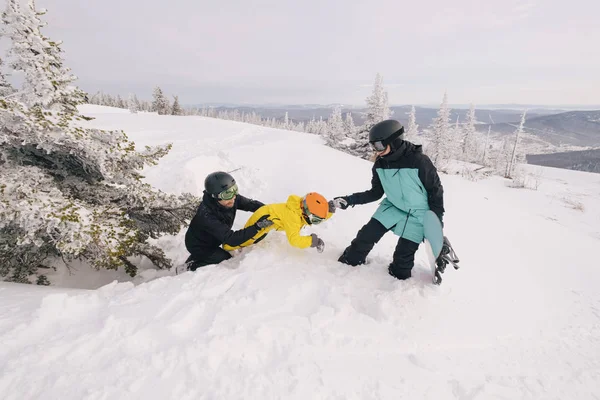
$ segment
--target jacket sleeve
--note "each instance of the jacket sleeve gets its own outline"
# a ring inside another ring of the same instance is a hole
[[[377,200],[381,198],[384,194],[384,190],[376,170],[373,166],[372,172],[371,189],[363,192],[354,193],[346,197],[348,200],[349,205],[357,205],[369,203]]]
[[[300,235],[300,230],[302,227],[284,220],[284,228],[288,241],[291,245],[295,247],[304,249],[310,247],[312,243],[312,236],[304,236]]]
[[[237,199],[237,207],[239,210],[253,212],[257,211],[260,207],[265,206],[262,202],[255,200],[250,199],[238,194]]]
[[[418,167],[420,179],[427,192],[428,201],[430,209],[439,217],[440,221],[442,221],[444,212],[443,199],[443,188],[436,169],[429,157],[423,154],[420,158]]]
[[[218,239],[221,244],[225,244],[234,247],[242,244],[256,235],[259,229],[254,225],[235,231],[231,230],[228,225],[220,221],[210,214],[205,214],[205,219],[204,224],[207,229],[214,237]]]

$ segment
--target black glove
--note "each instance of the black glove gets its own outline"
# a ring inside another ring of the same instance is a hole
[[[340,208],[343,210],[347,209],[349,205],[351,205],[349,201],[348,202],[348,197],[335,197],[332,201],[334,205],[336,208]]]
[[[271,216],[268,214],[263,216],[254,224],[260,230],[268,227],[272,225],[273,225],[273,221],[267,219]]]
[[[318,252],[321,253],[323,252],[325,244],[324,244],[323,240],[319,238],[316,234],[311,234],[312,240],[311,247],[316,247]]]

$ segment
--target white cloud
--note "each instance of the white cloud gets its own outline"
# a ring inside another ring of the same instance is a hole
[[[418,1],[314,0],[295,1],[289,0],[232,0],[225,2],[202,0],[182,0],[170,3],[156,0],[100,0],[82,2],[74,0],[38,0],[38,6],[48,8],[48,26],[45,31],[52,39],[63,39],[68,61],[85,89],[92,91],[110,86],[125,93],[136,88],[146,88],[146,97],[156,83],[178,89],[182,101],[210,101],[218,97],[228,101],[355,102],[362,102],[377,72],[381,72],[387,87],[398,96],[394,103],[426,97],[435,103],[446,88],[458,98],[462,92],[494,98],[494,94],[478,91],[482,85],[515,85],[529,88],[531,80],[541,78],[554,92],[571,91],[564,78],[571,75],[589,84],[570,97],[590,99],[595,95],[590,89],[600,81],[600,52],[596,51],[600,42],[600,2],[585,0],[486,0],[422,0]],[[497,92],[498,101],[520,101],[516,94]],[[544,102],[549,96],[541,91],[537,102]],[[527,97],[535,98],[535,93],[527,92]]]

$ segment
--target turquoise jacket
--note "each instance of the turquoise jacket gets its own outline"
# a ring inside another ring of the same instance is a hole
[[[379,200],[385,193],[385,197],[372,217],[399,236],[419,244],[423,239],[423,218],[426,211],[431,209],[442,221],[444,212],[443,201],[443,188],[436,170],[429,157],[422,153],[422,147],[403,140],[398,140],[392,145],[393,151],[384,157],[378,157],[373,166],[372,186],[370,190],[353,194],[345,197],[349,205],[364,204]]]

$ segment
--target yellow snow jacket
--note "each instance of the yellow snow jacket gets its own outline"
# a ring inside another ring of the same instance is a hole
[[[263,206],[253,213],[245,225],[246,227],[253,225],[264,215],[270,215],[269,220],[273,221],[273,225],[263,229],[259,230],[255,236],[239,246],[234,247],[227,245],[223,245],[223,249],[230,251],[251,245],[264,238],[268,232],[274,229],[278,231],[285,231],[288,241],[292,246],[300,248],[307,248],[311,246],[312,240],[312,236],[302,236],[300,233],[301,229],[308,224],[303,217],[301,201],[302,203],[302,197],[295,195],[290,195],[285,203],[268,204]],[[333,215],[330,211],[325,219],[329,219]]]

